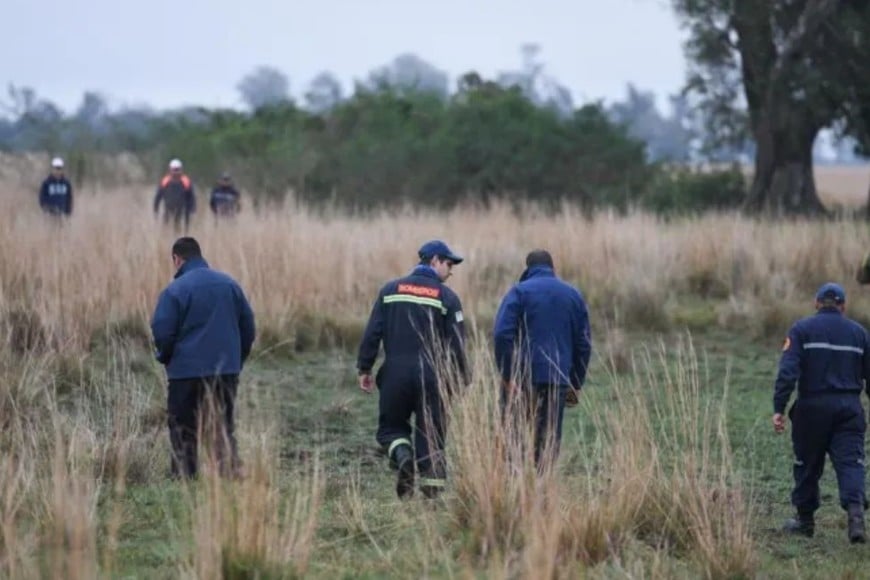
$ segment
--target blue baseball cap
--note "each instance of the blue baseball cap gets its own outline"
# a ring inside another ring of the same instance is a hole
[[[829,282],[822,285],[816,293],[816,301],[831,300],[839,304],[844,303],[846,299],[846,295],[844,289],[838,284],[831,282]]]
[[[418,252],[418,256],[422,260],[430,259],[435,256],[445,259],[451,260],[454,264],[458,264],[462,262],[463,258],[453,253],[447,245],[446,243],[440,240],[433,240],[427,242],[421,246]]]

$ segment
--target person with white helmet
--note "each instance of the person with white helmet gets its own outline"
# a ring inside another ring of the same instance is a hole
[[[55,157],[51,163],[51,173],[43,182],[40,189],[39,200],[40,206],[45,213],[57,216],[70,216],[73,208],[73,186],[64,174],[64,161],[59,157]]]
[[[172,222],[177,230],[184,221],[184,230],[187,231],[191,214],[195,212],[196,202],[193,184],[190,178],[184,173],[182,164],[179,159],[172,159],[169,164],[169,171],[162,179],[159,185],[155,196],[153,209],[156,216],[159,212],[161,201],[164,205],[164,223]]]

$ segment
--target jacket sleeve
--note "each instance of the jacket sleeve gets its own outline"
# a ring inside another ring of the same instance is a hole
[[[158,186],[155,195],[153,205],[153,212],[158,214],[160,204],[163,199],[164,193],[164,189],[162,186]]]
[[[591,356],[591,330],[590,326],[587,306],[582,296],[578,296],[579,301],[577,317],[574,320],[574,328],[572,329],[573,339],[573,350],[571,376],[570,375],[571,386],[579,390],[585,382],[588,367]]]
[[[860,284],[865,285],[870,283],[870,253],[866,253],[859,267],[856,275],[856,279]]]
[[[210,196],[209,203],[210,208],[213,213],[217,213],[217,204],[216,195],[217,189],[212,189]]]
[[[784,343],[774,390],[773,404],[775,413],[784,413],[791,395],[800,376],[801,355],[803,351],[799,328],[796,324],[790,330]]]
[[[465,385],[471,384],[471,374],[465,351],[465,341],[466,337],[464,323],[464,316],[461,301],[457,295],[451,292],[447,306],[447,312],[445,316],[445,322],[446,340],[451,364],[455,364],[458,371]]]
[[[67,180],[67,192],[65,213],[68,215],[71,215],[73,210],[73,187],[71,182]]]
[[[171,295],[168,289],[161,292],[151,323],[152,334],[156,350],[156,357],[159,362],[165,365],[169,363],[172,357],[177,338],[178,331],[180,310],[177,298]]]
[[[239,326],[241,342],[241,358],[243,365],[251,353],[256,334],[255,318],[251,306],[240,287],[237,287],[240,308],[239,321]]]
[[[44,180],[40,188],[39,195],[39,199],[40,207],[45,208],[48,204],[49,195],[48,192],[48,181]]]
[[[187,211],[190,213],[196,213],[196,200],[194,186],[192,183],[186,192],[187,199],[186,200]]]
[[[371,372],[379,352],[385,324],[383,308],[383,298],[384,292],[382,288],[373,306],[359,349],[357,367],[359,373],[367,373]]]
[[[862,359],[863,377],[865,384],[865,389],[870,396],[870,334],[865,330],[864,334],[865,336],[865,340],[864,351]]]
[[[503,380],[507,381],[511,379],[513,367],[513,359],[517,345],[517,341],[522,313],[522,306],[518,290],[515,285],[504,297],[499,307],[496,317],[494,328],[494,352],[497,366]]]

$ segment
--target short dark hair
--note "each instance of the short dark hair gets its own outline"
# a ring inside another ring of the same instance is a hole
[[[176,240],[172,247],[172,255],[177,256],[183,260],[187,260],[193,258],[197,258],[202,256],[200,245],[193,237],[183,237]]]
[[[526,262],[526,267],[543,266],[547,266],[554,269],[554,264],[552,256],[547,250],[538,249],[532,251],[527,255]]]

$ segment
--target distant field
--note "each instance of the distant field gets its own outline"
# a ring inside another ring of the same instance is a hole
[[[867,203],[868,191],[870,187],[870,164],[860,166],[819,166],[815,167],[816,186],[821,198],[826,205],[840,205],[844,207],[858,207]]]
[[[828,206],[837,205],[847,208],[854,208],[866,204],[870,182],[870,164],[858,165],[816,165],[814,169],[817,189],[822,200]],[[132,155],[124,153],[110,156],[90,156],[86,172],[86,184],[88,189],[106,190],[136,184],[145,192],[150,192],[159,176],[149,174]],[[0,184],[18,189],[36,188],[45,175],[50,156],[42,154],[13,155],[0,152]],[[752,166],[748,165],[743,167],[748,177],[752,174]],[[71,162],[69,169],[72,175],[76,173],[76,164]],[[207,183],[199,183],[202,194],[207,187]],[[0,188],[0,195],[6,192]],[[198,176],[194,175],[195,183]]]

